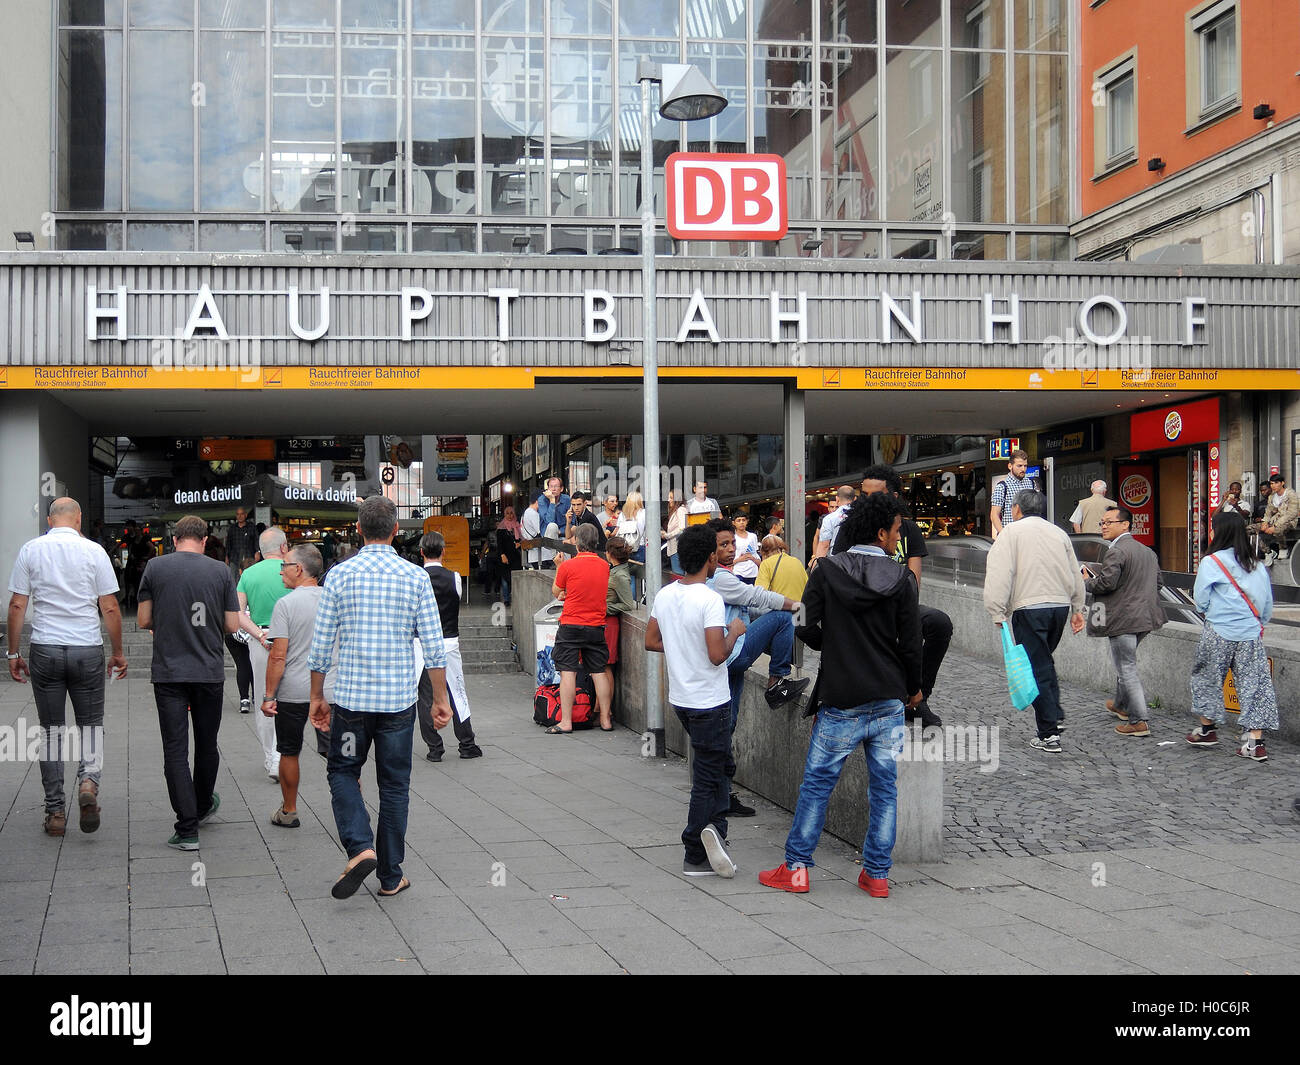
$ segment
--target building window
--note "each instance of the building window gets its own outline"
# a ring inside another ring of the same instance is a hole
[[[1099,175],[1136,160],[1136,57],[1132,53],[1097,74],[1093,83],[1095,171]]]
[[[1190,15],[1191,38],[1189,42],[1189,111],[1194,111],[1189,124],[1214,117],[1239,105],[1240,93],[1240,64],[1238,51],[1236,3],[1219,0]]]

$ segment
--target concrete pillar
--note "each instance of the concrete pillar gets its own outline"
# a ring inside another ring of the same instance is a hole
[[[785,539],[791,556],[803,562],[807,561],[804,520],[806,488],[806,432],[804,392],[788,382],[784,387],[783,418],[784,448],[783,453],[785,500]]]
[[[0,499],[5,503],[0,509],[0,577],[6,584],[20,546],[47,529],[45,518],[50,502],[58,496],[71,495],[89,512],[88,428],[86,422],[72,410],[41,392],[0,392]]]

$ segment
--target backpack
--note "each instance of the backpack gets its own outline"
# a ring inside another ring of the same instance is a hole
[[[580,671],[577,675],[577,685],[571,723],[575,729],[593,727],[598,719],[595,698],[595,689],[590,674]],[[540,684],[535,692],[534,705],[534,723],[547,728],[561,721],[561,704],[558,684]]]

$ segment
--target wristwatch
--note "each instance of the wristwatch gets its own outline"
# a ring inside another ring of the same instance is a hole
[[[21,657],[20,653],[14,652],[10,652],[6,654],[6,659],[10,661],[20,659]]]

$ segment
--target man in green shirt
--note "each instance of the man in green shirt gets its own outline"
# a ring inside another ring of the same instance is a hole
[[[237,591],[240,607],[263,632],[261,642],[251,641],[249,647],[253,673],[254,725],[264,753],[264,765],[270,780],[278,782],[280,756],[276,748],[274,719],[260,713],[266,694],[266,672],[269,654],[265,633],[270,624],[273,609],[277,601],[289,593],[281,578],[281,566],[288,553],[287,537],[279,527],[273,526],[263,532],[258,541],[262,559],[244,571],[238,582]]]

